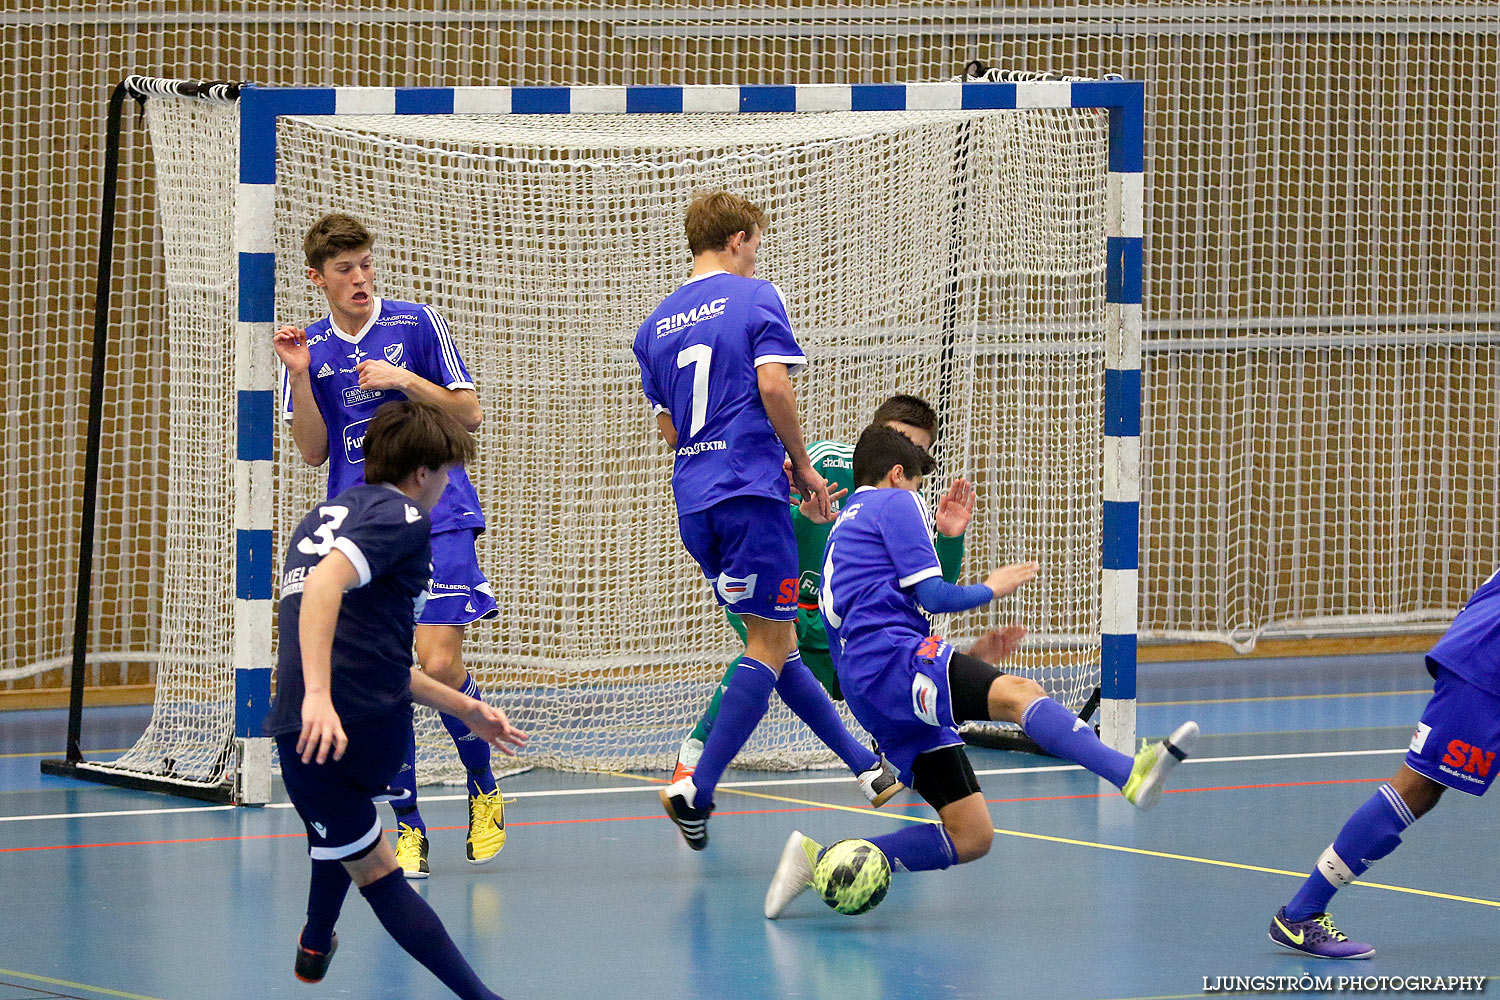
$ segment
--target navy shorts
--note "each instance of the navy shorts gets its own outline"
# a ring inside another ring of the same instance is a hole
[[[759,496],[739,496],[725,499],[705,510],[678,517],[681,537],[690,555],[696,560],[713,590],[718,604],[738,614],[779,621],[793,621],[797,619],[798,555],[789,506],[787,502]]]
[[[402,766],[412,724],[410,710],[402,710],[344,727],[349,742],[342,760],[304,764],[296,753],[297,732],[276,737],[283,780],[292,802],[307,829],[309,855],[315,860],[353,860],[368,854],[383,833],[375,802],[389,802],[394,791],[389,787]]]
[[[498,610],[490,584],[478,565],[475,542],[478,532],[472,529],[454,529],[433,534],[431,540],[432,578],[422,606],[416,617],[417,625],[451,625],[462,626],[497,617]]]
[[[1500,767],[1500,696],[1475,686],[1440,664],[1436,669],[1435,689],[1409,747],[1405,762],[1408,767],[1437,783],[1477,796],[1484,795]]]
[[[858,722],[875,738],[882,753],[898,772],[907,787],[916,788],[913,765],[919,755],[942,747],[963,745],[954,716],[948,669],[954,649],[934,635],[916,642],[893,647],[885,657],[861,656],[851,658],[847,652],[841,658],[839,676],[846,702]]]

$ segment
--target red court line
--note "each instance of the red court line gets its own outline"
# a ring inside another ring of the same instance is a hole
[[[1,853],[72,850],[91,848],[182,845],[200,843],[239,842],[264,839],[303,838],[306,833],[299,831],[286,833],[102,843],[52,845],[0,848]],[[1389,780],[1384,778],[1360,778],[1172,789],[1166,790],[1165,794],[1181,794],[1364,783]],[[507,824],[508,828],[520,827],[661,820],[664,814],[656,813],[640,816],[595,817],[517,822]],[[1115,792],[1054,796],[1043,796],[984,800],[988,804],[1007,804],[1082,799],[1096,799],[1119,795]],[[832,807],[801,805],[791,807],[716,812],[719,817],[780,814],[818,811]],[[926,802],[888,803],[885,810],[926,807]],[[436,831],[467,830],[465,824],[456,826],[435,826],[428,829]]]

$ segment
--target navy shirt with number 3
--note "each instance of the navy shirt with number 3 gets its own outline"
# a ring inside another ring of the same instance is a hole
[[[331,657],[331,694],[334,707],[344,726],[410,707],[410,668],[416,604],[428,585],[431,569],[429,517],[417,504],[391,485],[361,483],[318,505],[301,521],[290,540],[281,578],[279,623],[280,637],[275,696],[263,728],[264,734],[272,737],[300,731],[304,689],[299,634],[302,591],[313,568],[335,548],[344,554],[359,573],[358,585],[344,593],[335,629]]]

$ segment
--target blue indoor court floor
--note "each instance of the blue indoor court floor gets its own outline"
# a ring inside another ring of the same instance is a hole
[[[989,857],[941,873],[897,874],[888,898],[871,914],[844,918],[807,894],[774,923],[761,916],[762,898],[787,832],[797,827],[820,841],[875,834],[932,814],[911,792],[879,811],[869,810],[852,779],[836,772],[730,773],[720,791],[707,851],[692,853],[661,814],[654,790],[665,775],[527,773],[505,780],[510,841],[492,865],[473,868],[463,860],[465,806],[460,788],[423,789],[423,813],[433,830],[432,879],[418,886],[485,981],[510,1000],[633,998],[1180,998],[1245,993],[1204,991],[1222,976],[1495,976],[1500,970],[1499,804],[1453,792],[1407,832],[1401,848],[1333,902],[1340,927],[1379,949],[1369,962],[1317,962],[1274,947],[1265,928],[1350,813],[1395,771],[1431,688],[1419,655],[1142,664],[1140,733],[1157,736],[1194,717],[1206,734],[1157,810],[1142,815],[1081,769],[1027,754],[970,750],[998,832]],[[62,712],[0,713],[0,886],[8,930],[0,939],[0,999],[125,997],[140,1000],[443,998],[446,990],[390,941],[356,892],[344,904],[338,955],[325,982],[307,986],[291,976],[293,945],[305,901],[307,862],[301,824],[280,793],[269,809],[234,809],[39,775],[37,760],[61,753],[65,724]],[[85,717],[84,744],[100,758],[134,740],[148,709],[92,709]],[[1359,996],[1410,995],[1399,990],[1365,990]]]

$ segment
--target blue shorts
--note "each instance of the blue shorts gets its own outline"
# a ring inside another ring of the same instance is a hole
[[[891,648],[887,656],[877,657],[841,655],[839,677],[846,702],[858,722],[875,738],[882,753],[898,771],[907,787],[915,787],[912,766],[919,755],[943,747],[963,744],[953,713],[948,667],[954,649],[935,635]]]
[[[790,510],[787,502],[759,496],[739,496],[725,499],[705,510],[678,517],[681,537],[690,555],[696,560],[714,591],[718,604],[740,614],[780,621],[793,621],[797,619],[798,557]]]
[[[1405,758],[1408,767],[1437,783],[1477,796],[1484,795],[1500,767],[1500,696],[1476,687],[1445,667],[1437,666],[1434,694],[1424,711]]]
[[[402,767],[412,724],[410,710],[402,710],[344,727],[349,743],[342,760],[304,764],[296,753],[297,732],[276,737],[283,780],[292,803],[306,826],[309,855],[315,860],[354,860],[370,852],[383,832],[375,805],[402,793],[389,787]]]
[[[479,568],[475,545],[478,532],[472,529],[456,529],[434,533],[431,538],[432,577],[423,605],[416,618],[417,625],[465,625],[499,616],[491,585]]]

